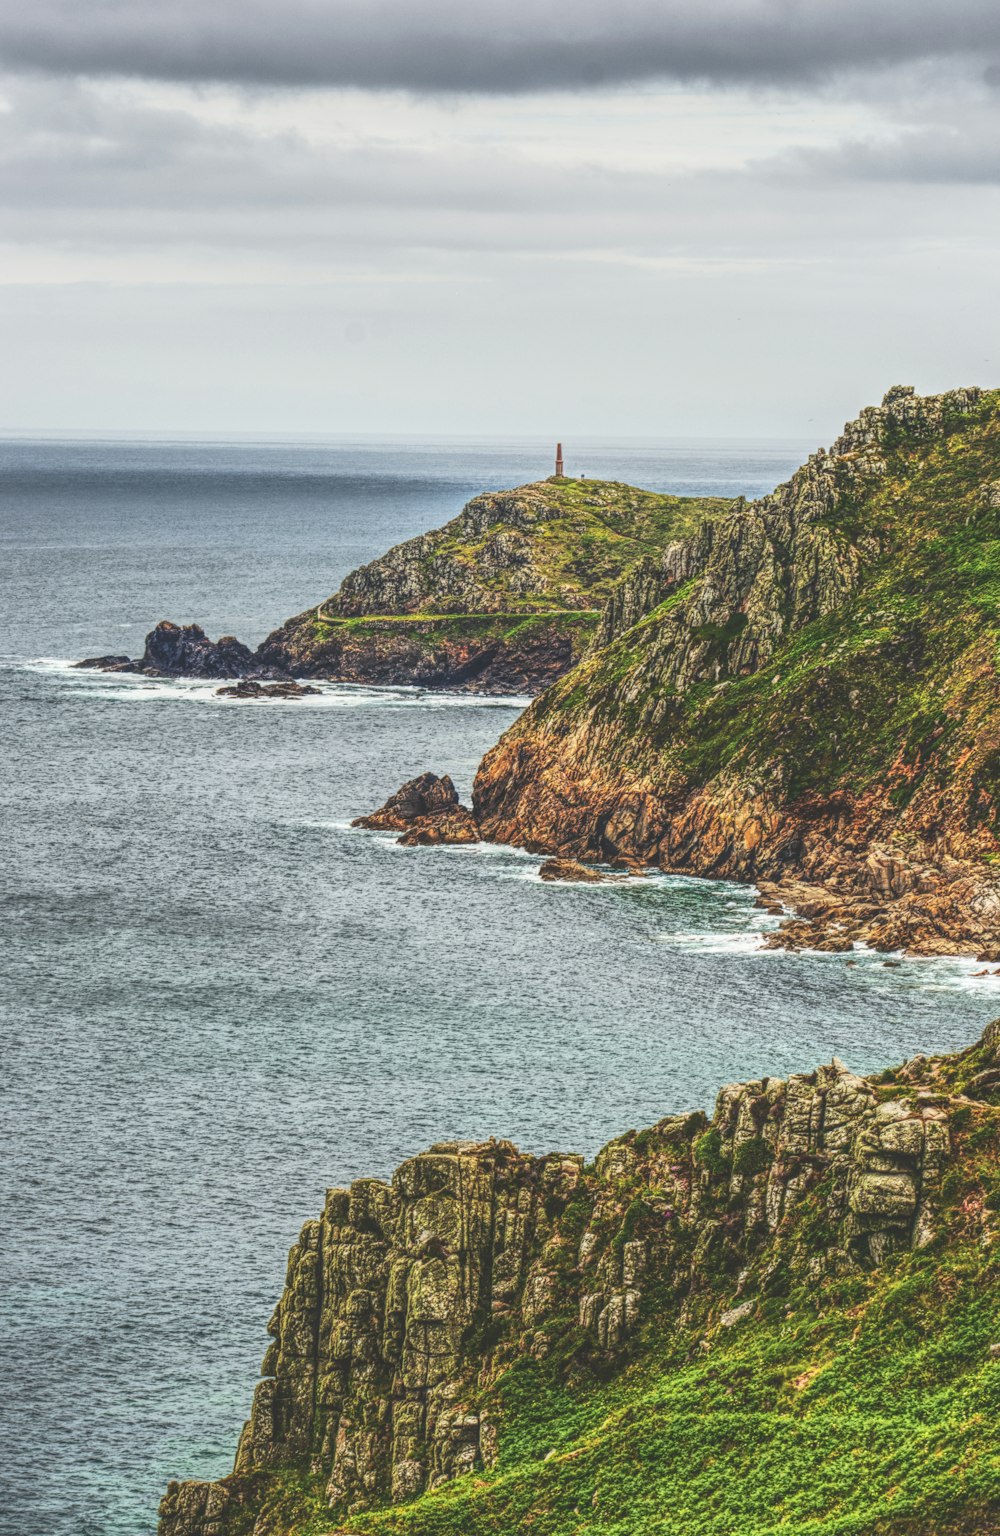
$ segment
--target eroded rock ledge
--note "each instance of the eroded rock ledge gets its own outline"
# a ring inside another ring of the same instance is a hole
[[[516,1360],[560,1355],[567,1371],[609,1372],[625,1361],[645,1329],[672,1330],[691,1352],[710,1350],[722,1331],[751,1319],[777,1286],[869,1273],[893,1255],[932,1244],[956,1201],[970,1242],[996,1221],[963,1172],[945,1184],[956,1126],[967,1127],[973,1108],[1000,1096],[1000,1020],[975,1047],[953,1058],[920,1058],[877,1078],[860,1077],[836,1060],[810,1074],[739,1083],[722,1089],[711,1121],[704,1114],[670,1115],[642,1133],[630,1132],[606,1146],[589,1168],[578,1155],[528,1156],[506,1141],[442,1143],[403,1164],[389,1183],[367,1178],[328,1193],[322,1217],[306,1223],[290,1256],[285,1290],[268,1327],[272,1337],[232,1475],[218,1483],[171,1483],[161,1507],[159,1536],[274,1536],[289,1529],[288,1482],[345,1518],[379,1503],[403,1501],[473,1469],[495,1465],[503,1414],[495,1384]]]

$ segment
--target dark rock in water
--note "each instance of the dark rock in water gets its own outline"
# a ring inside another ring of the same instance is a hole
[[[233,636],[224,636],[212,642],[199,625],[180,626],[168,621],[161,621],[146,637],[144,654],[135,661],[123,656],[108,656],[87,659],[76,664],[79,668],[155,676],[291,682],[290,675],[279,667],[264,663],[245,645]]]
[[[425,844],[466,843],[479,841],[478,823],[470,810],[460,805],[458,794],[450,777],[425,773],[403,785],[379,810],[366,817],[357,818],[351,825],[377,830],[400,830],[404,834],[398,841],[409,846]]]
[[[78,669],[89,669],[110,672],[135,672],[139,670],[139,663],[124,655],[108,655],[82,660],[73,665]]]
[[[245,679],[237,683],[216,690],[216,696],[240,699],[294,699],[310,695],[320,695],[323,690],[294,682],[283,682],[264,684],[252,679]]]
[[[588,866],[575,860],[555,857],[546,861],[539,869],[540,879],[547,881],[567,881],[581,883],[598,883],[610,879],[622,879],[621,875],[613,876]]]
[[[251,678],[257,680],[289,680],[287,674],[275,667],[262,666],[251,650],[234,636],[223,636],[216,642],[210,641],[199,625],[179,626],[168,621],[161,621],[146,637],[145,649],[140,665],[145,673],[173,676],[216,678]]]

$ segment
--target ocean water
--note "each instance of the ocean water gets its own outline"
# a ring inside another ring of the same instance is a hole
[[[330,594],[349,567],[454,514],[469,495],[546,474],[548,449],[535,444],[166,442],[0,442],[2,813],[2,1159],[2,1536],[151,1536],[167,1478],[220,1476],[229,1470],[292,1240],[329,1185],[390,1170],[435,1139],[501,1134],[530,1149],[595,1151],[609,1137],[677,1110],[709,1105],[726,1080],[807,1069],[836,1053],[860,1070],[971,1041],[1000,1007],[1000,983],[973,979],[969,962],[775,955],[756,948],[762,920],[745,888],[661,877],[596,889],[541,884],[536,860],[504,848],[408,850],[347,824],[419,770],[449,771],[467,793],[478,760],[524,702],[331,687],[318,700],[261,704],[217,700],[211,685],[77,674],[66,663],[85,654],[140,650],[144,631],[163,616],[256,642],[277,622]],[[774,486],[814,444],[588,444],[573,467],[672,491],[755,494]]]

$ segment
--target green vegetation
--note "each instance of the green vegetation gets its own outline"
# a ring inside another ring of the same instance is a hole
[[[317,617],[312,621],[317,642],[325,643],[334,638],[352,644],[363,644],[381,637],[400,635],[407,641],[431,650],[464,638],[483,643],[519,638],[523,639],[552,630],[569,632],[583,647],[595,627],[599,610],[563,610],[527,614],[484,613],[368,615],[357,617]]]
[[[590,598],[590,606],[601,607],[620,575],[644,555],[656,555],[668,544],[692,536],[706,519],[715,519],[732,504],[724,498],[683,498],[649,492],[622,483],[566,479],[552,480],[516,491],[478,498],[469,508],[490,507],[485,526],[479,512],[470,518],[468,511],[421,541],[420,562],[432,589],[440,594],[441,582],[433,579],[445,567],[472,575],[486,602],[501,601],[508,611],[530,611],[562,605],[577,607],[583,594]],[[512,540],[517,554],[510,564],[502,551],[503,540]],[[532,580],[524,584],[527,565]]]
[[[331,1510],[326,1497],[332,1449],[321,1417],[312,1417],[313,1440],[276,1441],[267,1417],[264,1466],[211,1486],[186,1484],[191,1502],[225,1514],[213,1527],[226,1536],[754,1536],[989,1536],[1000,1522],[1000,1091],[1000,1020],[957,1056],[915,1060],[865,1082],[832,1065],[796,1082],[795,1110],[789,1115],[791,1082],[733,1086],[720,1099],[714,1120],[676,1116],[609,1144],[577,1181],[555,1182],[543,1199],[546,1226],[531,1250],[550,1278],[543,1310],[487,1306],[474,1313],[435,1406],[490,1432],[489,1466],[444,1464],[437,1488],[393,1503],[389,1479],[394,1427],[417,1398],[399,1390],[397,1340],[387,1361],[379,1353],[388,1312],[339,1276],[365,1275],[375,1285],[380,1248],[344,1201],[334,1217],[337,1372],[350,1319],[352,1408],[340,1422],[347,1443],[360,1420],[368,1478]],[[497,1230],[520,1241],[509,1219],[533,1185],[531,1159],[483,1144],[462,1170],[432,1163],[407,1184],[413,1204],[398,1213],[404,1239],[413,1214],[456,1235],[418,1274],[463,1274],[464,1216],[500,1215]],[[310,1267],[296,1247],[274,1329],[280,1350],[326,1333]],[[637,1310],[626,1335],[601,1334],[579,1303],[636,1283]],[[288,1412],[313,1409],[310,1355],[291,1350],[276,1385]],[[429,1423],[412,1448],[439,1468],[452,1443]],[[733,1142],[736,1128],[769,1105],[768,1133]],[[206,1536],[211,1526],[182,1521],[164,1536]],[[413,1262],[390,1241],[386,1274]],[[833,1140],[804,1128],[822,1126],[835,1091]],[[921,1215],[901,1216],[898,1196],[908,1188]],[[336,1392],[342,1377],[332,1372],[321,1390]],[[427,1194],[430,1170],[448,1183]]]
[[[612,1385],[576,1394],[557,1387],[542,1367],[523,1367],[506,1387],[511,1429],[503,1443],[503,1470],[493,1476],[473,1475],[392,1512],[354,1517],[342,1530],[392,1536],[575,1536],[588,1531],[610,1536],[901,1536],[907,1532],[986,1532],[996,1517],[1000,1467],[995,1425],[1000,1403],[1000,1361],[989,1356],[1000,1313],[1000,1267],[965,1253],[945,1263],[926,1255],[903,1258],[872,1282],[842,1286],[844,1305],[837,1307],[836,1288],[790,1296],[780,1316],[739,1327],[702,1358],[678,1364],[669,1355],[634,1366]]]
[[[317,1513],[302,1529],[311,1536],[338,1529],[362,1536],[573,1536],[910,1536],[982,1536],[1000,1521],[1000,1445],[995,1430],[1000,1405],[1000,1360],[990,1350],[1000,1339],[1000,1251],[975,1237],[967,1213],[997,1186],[1000,1110],[969,1104],[952,1121],[959,1157],[950,1177],[948,1225],[929,1250],[898,1255],[877,1272],[776,1287],[756,1299],[749,1315],[736,1326],[666,1334],[651,1320],[621,1374],[609,1381],[591,1375],[568,1379],[564,1358],[521,1359],[492,1391],[503,1425],[499,1467],[466,1476],[410,1504],[359,1515],[342,1524]],[[697,1160],[707,1163],[718,1155],[706,1134],[697,1143]],[[819,1215],[826,1186],[819,1184],[811,1202]]]
[[[722,498],[677,498],[603,481],[554,480],[477,497],[448,525],[407,542],[349,575],[333,598],[289,620],[262,644],[261,657],[294,672],[357,681],[424,681],[459,686],[472,651],[500,647],[496,678],[502,682],[524,657],[524,681],[536,690],[579,660],[593,638],[601,610],[624,571],[642,557],[659,555],[667,545],[689,537],[732,505]],[[494,666],[494,657],[483,656],[483,668]]]

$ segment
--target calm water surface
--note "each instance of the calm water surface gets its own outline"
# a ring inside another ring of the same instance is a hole
[[[286,1249],[329,1185],[391,1168],[441,1137],[507,1135],[532,1150],[596,1150],[608,1137],[676,1110],[710,1105],[719,1085],[734,1078],[807,1069],[836,1052],[860,1069],[970,1042],[1000,1005],[963,962],[912,962],[887,970],[879,959],[765,955],[753,948],[761,922],[745,889],[662,878],[602,890],[542,885],[535,860],[507,850],[406,850],[346,825],[416,771],[449,771],[467,792],[479,757],[518,713],[519,702],[332,688],[319,700],[261,705],[216,700],[211,686],[73,674],[64,663],[83,654],[140,650],[144,631],[163,616],[256,642],[279,621],[328,595],[350,567],[454,514],[471,493],[540,477],[548,456],[531,445],[0,443],[2,809],[3,1215],[3,1536],[152,1536],[157,1499],[169,1477],[218,1476],[228,1470],[283,1277]],[[761,493],[786,475],[814,444],[589,444],[573,468],[683,493]]]

